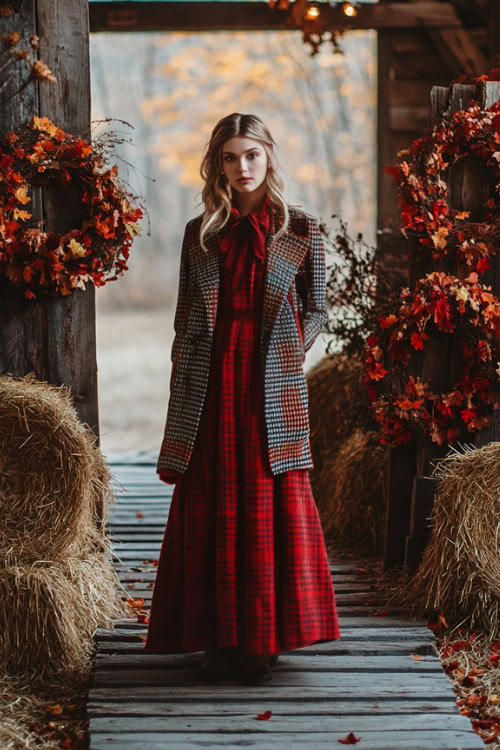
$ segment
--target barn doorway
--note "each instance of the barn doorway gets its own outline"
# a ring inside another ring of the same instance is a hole
[[[116,130],[127,140],[116,150],[119,170],[136,192],[143,194],[151,219],[149,236],[146,220],[130,256],[130,269],[117,284],[108,284],[97,293],[97,338],[101,437],[103,452],[158,450],[167,408],[173,318],[177,291],[179,252],[185,223],[203,210],[200,200],[202,182],[198,171],[204,146],[216,121],[232,111],[254,112],[265,120],[279,146],[278,155],[286,178],[285,189],[289,203],[298,204],[336,228],[332,214],[341,214],[353,236],[360,231],[369,243],[375,242],[376,212],[376,86],[377,36],[374,30],[347,31],[341,38],[343,54],[335,53],[327,42],[313,58],[299,31],[209,31],[93,32],[90,39],[92,120],[113,117],[131,124],[133,129],[118,121],[98,127]],[[323,356],[328,342],[325,334],[319,336],[306,358],[306,370]]]

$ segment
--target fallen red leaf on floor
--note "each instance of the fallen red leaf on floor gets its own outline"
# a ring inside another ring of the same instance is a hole
[[[141,608],[144,606],[145,600],[142,598],[128,598],[125,600],[130,609],[135,609]]]
[[[46,712],[52,715],[58,715],[63,713],[63,707],[59,704],[49,704],[44,707]]]
[[[475,684],[475,680],[474,678],[467,675],[461,681],[461,685],[464,687],[471,687]]]
[[[359,568],[356,569],[356,575],[360,576],[361,575],[366,575],[370,573],[370,572],[368,569],[359,567]]]
[[[450,628],[443,613],[441,613],[438,618],[435,622],[429,622],[426,626],[434,632],[440,632],[444,629]]]
[[[136,515],[137,518],[144,518],[144,513],[140,512],[137,512]]]
[[[479,728],[490,728],[494,726],[496,722],[495,723],[495,719],[472,719],[471,722],[474,729]]]
[[[410,655],[413,660],[424,660],[424,656],[417,654],[412,654]]]
[[[353,732],[351,732],[344,738],[338,739],[337,741],[342,744],[354,744],[358,743],[361,739],[361,737],[356,737]]]
[[[258,714],[256,718],[260,720],[268,720],[272,715],[272,711],[270,710],[268,710],[263,713],[259,714]]]
[[[466,705],[467,707],[480,706],[484,704],[488,700],[487,696],[483,695],[469,695],[462,699],[457,699],[457,705]]]
[[[382,617],[382,616],[386,616],[390,614],[390,611],[388,610],[380,609],[382,610],[378,610],[375,612],[375,616]]]
[[[472,646],[469,640],[457,640],[448,644],[450,649],[452,652],[463,651],[465,650],[470,651]]]

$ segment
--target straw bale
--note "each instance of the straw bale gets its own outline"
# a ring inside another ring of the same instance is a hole
[[[330,467],[331,481],[325,488],[326,495],[323,499],[322,526],[326,538],[331,541],[339,548],[352,547],[379,554],[383,548],[386,496],[386,449],[379,444],[377,434],[359,429],[353,432],[343,443],[334,456]]]
[[[373,426],[369,401],[366,388],[362,380],[364,373],[361,355],[341,352],[330,356],[326,356],[307,372],[311,435],[311,444],[315,457],[320,462],[331,455],[356,428]]]
[[[89,673],[94,648],[93,636],[97,627],[111,628],[115,619],[128,613],[115,571],[103,554],[85,558],[73,557],[60,562],[44,561],[28,564],[11,564],[0,568],[0,598],[3,604],[0,614],[0,674],[12,675],[21,680],[64,682],[84,679]]]
[[[492,442],[479,449],[472,446],[460,446],[463,452],[453,449],[435,464],[434,475],[438,479],[434,506],[430,516],[431,534],[420,564],[414,576],[403,581],[394,595],[418,615],[443,613],[449,626],[462,625],[483,630],[496,639],[500,636],[500,442]]]
[[[337,549],[354,545],[368,552],[380,551],[385,512],[384,487],[386,468],[386,450],[378,443],[365,384],[361,355],[342,352],[324,358],[307,373],[311,431],[311,448],[315,465],[311,475],[311,483],[326,540]]]
[[[72,405],[69,391],[65,386],[56,387],[29,375],[24,377],[0,376],[0,557],[35,561],[43,558],[60,559],[77,549],[101,549],[102,527],[113,501],[109,469],[96,444],[96,439],[88,426],[81,423]]]

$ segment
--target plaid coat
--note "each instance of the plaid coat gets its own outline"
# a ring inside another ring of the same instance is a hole
[[[287,231],[276,240],[276,218],[273,212],[266,240],[266,251],[260,346],[269,460],[272,473],[277,474],[293,469],[314,468],[310,447],[310,434],[307,385],[303,366],[305,354],[323,328],[327,319],[326,294],[326,272],[324,246],[317,220],[311,214],[289,205],[290,219]],[[175,334],[171,352],[172,368],[166,423],[156,471],[184,472],[189,462],[201,415],[208,382],[213,334],[216,321],[219,281],[218,246],[217,236],[213,234],[205,240],[209,252],[200,247],[199,236],[202,214],[187,222],[181,252],[178,297],[174,321]]]

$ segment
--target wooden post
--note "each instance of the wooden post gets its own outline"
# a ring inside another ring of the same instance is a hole
[[[98,437],[98,412],[95,322],[95,291],[93,285],[84,291],[77,289],[68,297],[30,301],[25,299],[19,289],[11,288],[3,278],[0,282],[0,372],[18,376],[32,372],[38,378],[57,385],[64,384],[71,388],[74,404],[81,420],[89,425]],[[40,57],[52,70],[57,77],[57,83],[37,85],[34,81],[18,96],[3,107],[0,113],[0,129],[2,134],[30,119],[35,114],[48,117],[65,130],[88,139],[90,135],[90,86],[88,0],[26,0],[20,12],[0,18],[0,33],[19,32],[27,43],[32,33],[40,36]],[[46,188],[33,191],[32,212],[35,218],[45,220],[48,231],[61,231],[76,224],[82,205],[73,191],[57,192]],[[25,73],[19,65],[19,75]]]
[[[410,522],[410,501],[413,478],[415,474],[416,451],[413,445],[393,447],[389,452],[387,478],[387,496],[384,542],[384,570],[401,566],[404,562],[406,537],[408,533]]]
[[[488,0],[488,19],[487,26],[489,37],[490,67],[492,68],[500,66],[500,5],[497,0]]]
[[[476,433],[471,441],[477,448],[491,442],[500,440],[500,410],[496,412],[495,417],[489,425]],[[499,254],[490,262],[491,268],[481,276],[481,283],[492,286],[492,293],[500,298],[500,259]],[[500,100],[500,82],[486,82],[481,85],[483,106],[487,108],[493,105],[496,101]],[[500,29],[497,29],[497,39],[500,39]],[[500,11],[497,15],[498,22],[500,23]]]
[[[406,545],[405,565],[414,569],[419,563],[429,535],[428,517],[432,509],[435,480],[428,477],[433,459],[446,455],[449,449],[429,442],[417,445],[416,475],[412,493],[410,530]],[[448,182],[449,189],[448,198],[450,206],[455,210],[470,210],[472,220],[480,220],[489,191],[489,185],[484,173],[484,166],[472,158],[461,161],[449,171]],[[422,363],[421,378],[430,383],[430,389],[439,391],[450,388],[464,370],[460,348],[454,345],[453,335],[439,334],[425,349]],[[469,85],[454,85],[449,88],[436,87],[431,94],[433,123],[439,119],[444,109],[452,113],[465,108],[472,98],[479,100],[483,108],[487,108],[500,98],[500,82],[481,83],[478,87]],[[479,446],[500,438],[500,415],[497,415],[490,426],[472,436],[469,442]],[[491,285],[494,294],[500,295],[500,261],[497,256],[492,263],[492,269],[480,277],[482,284]],[[434,264],[436,270],[444,270],[463,279],[472,270],[463,262],[457,262],[452,259]],[[419,264],[418,273],[422,275],[423,268]],[[417,274],[413,269],[412,277],[416,280]]]

